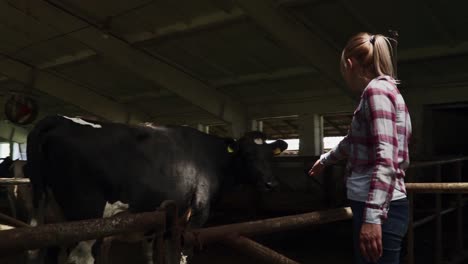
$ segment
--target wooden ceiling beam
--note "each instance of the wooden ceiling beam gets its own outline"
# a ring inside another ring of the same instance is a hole
[[[274,117],[280,117],[295,116],[305,114],[323,114],[351,112],[355,109],[356,105],[350,98],[343,96],[326,96],[312,100],[297,102],[283,102],[279,101],[274,103],[249,105],[248,110],[249,118],[254,119],[268,119]]]
[[[252,19],[272,36],[280,42],[286,47],[295,52],[300,56],[308,60],[322,75],[333,83],[335,87],[342,90],[342,92],[354,100],[357,100],[344,85],[338,65],[341,56],[339,51],[332,47],[326,42],[311,32],[303,23],[299,23],[282,11],[280,7],[276,7],[269,0],[236,0],[236,2]]]
[[[295,7],[307,5],[309,6],[312,5],[318,5],[326,3],[335,2],[339,0],[276,0],[276,4],[277,6],[286,7]]]
[[[230,24],[239,22],[246,18],[245,12],[238,8],[234,8],[229,13],[222,11],[209,14],[194,18],[188,23],[178,23],[161,28],[157,28],[151,32],[147,31],[134,34],[125,35],[126,40],[134,45],[143,46],[150,45],[171,38],[188,35],[211,29],[218,28]]]
[[[420,48],[402,49],[398,51],[398,62],[402,63],[428,60],[443,57],[454,56],[462,54],[468,54],[468,42],[461,42],[452,46],[444,45],[433,46]]]
[[[48,8],[60,11],[69,18],[78,20],[86,24],[86,28],[69,33],[69,36],[79,41],[94,50],[100,55],[129,70],[152,82],[169,90],[192,103],[201,109],[224,121],[237,124],[245,123],[246,118],[244,108],[241,103],[235,101],[191,75],[143,50],[137,48],[133,45],[120,37],[102,29],[68,7],[61,2],[56,1],[44,0],[48,4]],[[53,25],[61,23],[54,18],[42,17],[44,22]]]
[[[0,73],[27,86],[31,85],[35,89],[60,99],[65,102],[76,106],[89,112],[97,115],[103,118],[117,122],[128,123],[139,123],[147,120],[148,116],[139,112],[130,110],[119,104],[107,98],[101,96],[82,86],[72,83],[67,80],[48,72],[35,68],[20,61],[3,56],[0,60]]]
[[[69,54],[61,56],[50,61],[45,62],[38,65],[37,68],[45,70],[46,69],[50,69],[67,65],[78,63],[96,58],[97,57],[97,53],[95,51],[88,49],[84,50],[82,50],[74,54]]]
[[[267,73],[258,73],[229,78],[217,80],[213,82],[213,85],[218,88],[226,86],[230,86],[246,84],[259,82],[272,81],[303,76],[310,75],[314,75],[318,73],[315,69],[308,67],[297,67],[293,68],[283,69]]]

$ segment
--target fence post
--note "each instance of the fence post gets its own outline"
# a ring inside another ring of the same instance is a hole
[[[414,254],[414,219],[414,194],[411,192],[407,191],[409,207],[409,220],[408,224],[407,241],[407,246],[406,244],[407,250],[406,263],[409,264],[414,264],[415,259]],[[407,173],[405,181],[408,182],[412,182],[414,181],[417,174],[417,170],[420,170],[416,168],[411,169],[411,167],[407,172]]]
[[[409,205],[409,221],[407,239],[407,264],[414,264],[414,212],[413,208],[414,202],[414,194],[410,193],[408,193]]]
[[[463,234],[463,205],[464,207],[463,200],[463,195],[461,194],[457,194],[457,230],[456,247],[459,252],[462,252],[464,247]],[[462,182],[462,168],[463,164],[462,161],[460,161],[455,163],[455,173],[456,181],[461,182]]]
[[[437,264],[441,264],[442,262],[443,255],[442,244],[442,216],[441,212],[442,210],[442,194],[438,193],[435,198],[436,221],[435,238],[435,263]],[[441,179],[442,165],[438,165],[436,166],[435,175],[435,181],[439,183],[441,182]]]
[[[168,238],[161,240],[157,240],[158,247],[161,247],[160,243],[164,243],[164,264],[179,264],[181,257],[181,238],[180,229],[178,225],[178,210],[175,201],[166,201],[161,204],[161,208],[165,210],[166,216],[166,224],[167,222],[164,238]],[[162,261],[159,257],[158,261]]]
[[[161,234],[156,236],[153,245],[153,263],[158,264],[164,264],[166,257],[166,255],[164,243],[164,239],[163,234]]]

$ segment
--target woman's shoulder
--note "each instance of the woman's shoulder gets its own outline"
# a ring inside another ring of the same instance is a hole
[[[393,78],[390,76],[382,75],[384,76],[379,76],[373,79],[368,85],[364,91],[365,95],[369,96],[370,95],[385,95],[392,96],[392,97],[399,93],[398,90],[397,85],[397,81]]]

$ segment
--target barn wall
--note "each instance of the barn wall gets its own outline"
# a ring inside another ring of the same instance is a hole
[[[447,114],[447,121],[441,121],[435,125],[431,109],[438,108],[442,105],[448,106],[458,104],[462,101],[466,101],[468,97],[468,87],[462,86],[432,87],[405,87],[401,91],[407,103],[410,112],[413,130],[412,137],[410,141],[410,152],[412,160],[426,160],[436,158],[436,153],[434,151],[435,137],[440,138],[436,140],[442,142],[443,138],[454,138],[454,136],[459,134],[457,130],[461,129],[460,132],[464,131],[463,122],[467,122],[461,117],[454,117],[453,114]],[[461,149],[462,145],[457,145],[457,149]],[[455,155],[458,151],[453,151],[451,155]]]
[[[427,108],[427,113],[431,117],[426,119],[428,123],[427,127],[429,132],[424,142],[431,142],[429,151],[436,156],[464,155],[468,155],[468,138],[464,135],[468,135],[468,108],[437,109]]]
[[[8,141],[12,140],[14,142],[21,143],[25,143],[27,138],[28,131],[25,129],[21,127],[12,125],[6,121],[2,121],[1,123],[0,121],[0,139],[3,139],[4,141]]]

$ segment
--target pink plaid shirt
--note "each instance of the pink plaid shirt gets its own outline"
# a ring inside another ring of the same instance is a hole
[[[360,175],[370,175],[370,185],[368,190],[363,188],[362,192],[368,192],[364,217],[364,222],[381,224],[386,217],[395,187],[399,192],[406,193],[404,182],[405,171],[409,165],[408,141],[411,135],[411,123],[409,113],[403,98],[391,77],[387,76],[380,76],[371,81],[362,93],[359,105],[355,111],[348,135],[333,149],[321,157],[321,163],[326,165],[333,164],[348,157],[347,168],[347,177],[351,176],[353,172]]]

